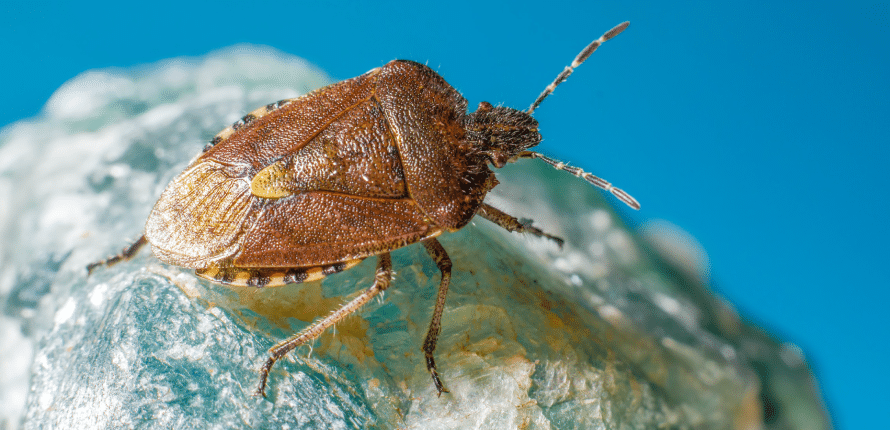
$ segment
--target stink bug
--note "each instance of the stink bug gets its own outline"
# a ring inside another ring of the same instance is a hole
[[[268,374],[276,361],[298,346],[314,338],[388,288],[392,280],[391,251],[420,241],[441,271],[441,280],[431,322],[422,348],[437,393],[447,392],[438,375],[434,355],[453,264],[436,237],[443,233],[458,231],[478,215],[512,232],[528,233],[563,244],[562,240],[486,204],[483,198],[498,182],[488,164],[498,168],[522,158],[536,158],[603,188],[637,210],[640,205],[629,195],[600,178],[529,150],[541,142],[537,121],[531,115],[543,100],[604,42],[628,28],[625,21],[590,44],[553,80],[525,112],[482,102],[474,113],[467,114],[467,101],[439,75],[423,64],[400,60],[294,99],[284,100],[257,109],[218,134],[162,194],[148,218],[144,235],[120,254],[87,266],[88,270],[132,257],[145,243],[151,243],[155,256],[169,264],[195,269],[197,275],[214,283],[247,287],[269,287],[318,280],[351,267],[370,256],[378,256],[374,284],[338,310],[273,347],[261,371],[258,395],[264,395]]]

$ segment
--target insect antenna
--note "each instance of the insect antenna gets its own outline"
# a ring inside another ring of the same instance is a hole
[[[609,182],[592,174],[588,173],[577,167],[573,167],[539,153],[531,151],[525,151],[519,154],[519,158],[527,158],[540,159],[558,170],[566,171],[576,176],[585,180],[593,185],[609,192],[632,208],[637,210],[641,207],[638,201],[626,192],[619,188],[615,187]]]
[[[608,31],[585,47],[576,57],[571,64],[560,73],[552,83],[548,85],[525,112],[531,115],[550,94],[573,73],[574,69],[581,65],[600,45],[621,33],[629,26],[629,22],[625,21]],[[585,180],[593,185],[609,192],[632,208],[638,210],[641,208],[639,202],[626,192],[603,179],[586,172],[579,168],[570,166],[562,162],[532,151],[525,151],[519,154],[519,158],[534,158],[542,160],[556,169],[566,171]]]
[[[592,42],[579,53],[571,64],[564,69],[556,78],[552,83],[548,85],[527,110],[526,113],[531,114],[536,110],[543,101],[546,98],[554,91],[556,87],[567,79],[577,67],[581,65],[601,44],[619,34],[629,26],[629,22],[627,21],[616,26]]]

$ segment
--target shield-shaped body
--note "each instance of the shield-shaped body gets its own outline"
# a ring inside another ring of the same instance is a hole
[[[214,143],[166,188],[147,221],[146,236],[158,257],[167,263],[198,269],[199,274],[227,284],[270,285],[307,280],[309,276],[339,271],[365,258],[464,227],[476,212],[488,190],[496,183],[484,161],[465,143],[466,100],[443,79],[423,64],[397,60],[380,68],[300,97],[260,108],[218,135]]]

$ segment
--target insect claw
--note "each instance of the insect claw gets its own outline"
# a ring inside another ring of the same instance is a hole
[[[266,398],[265,389],[265,387],[260,387],[253,393],[254,397],[259,397]]]
[[[92,273],[93,270],[97,267],[103,264],[103,262],[93,262],[95,263],[88,264],[86,267],[87,273],[88,271],[87,276],[88,278]]]
[[[276,360],[274,357],[269,357],[262,367],[261,372],[260,382],[258,387],[254,394],[256,396],[261,396],[264,398],[266,397],[265,388],[266,390],[267,381],[269,373]]]

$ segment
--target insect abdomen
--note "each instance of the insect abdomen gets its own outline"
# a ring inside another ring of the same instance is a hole
[[[348,261],[324,266],[289,268],[264,268],[254,269],[231,267],[213,267],[195,270],[198,276],[219,284],[242,287],[254,287],[259,288],[280,286],[320,280],[330,275],[346,270],[360,263],[362,259]]]

